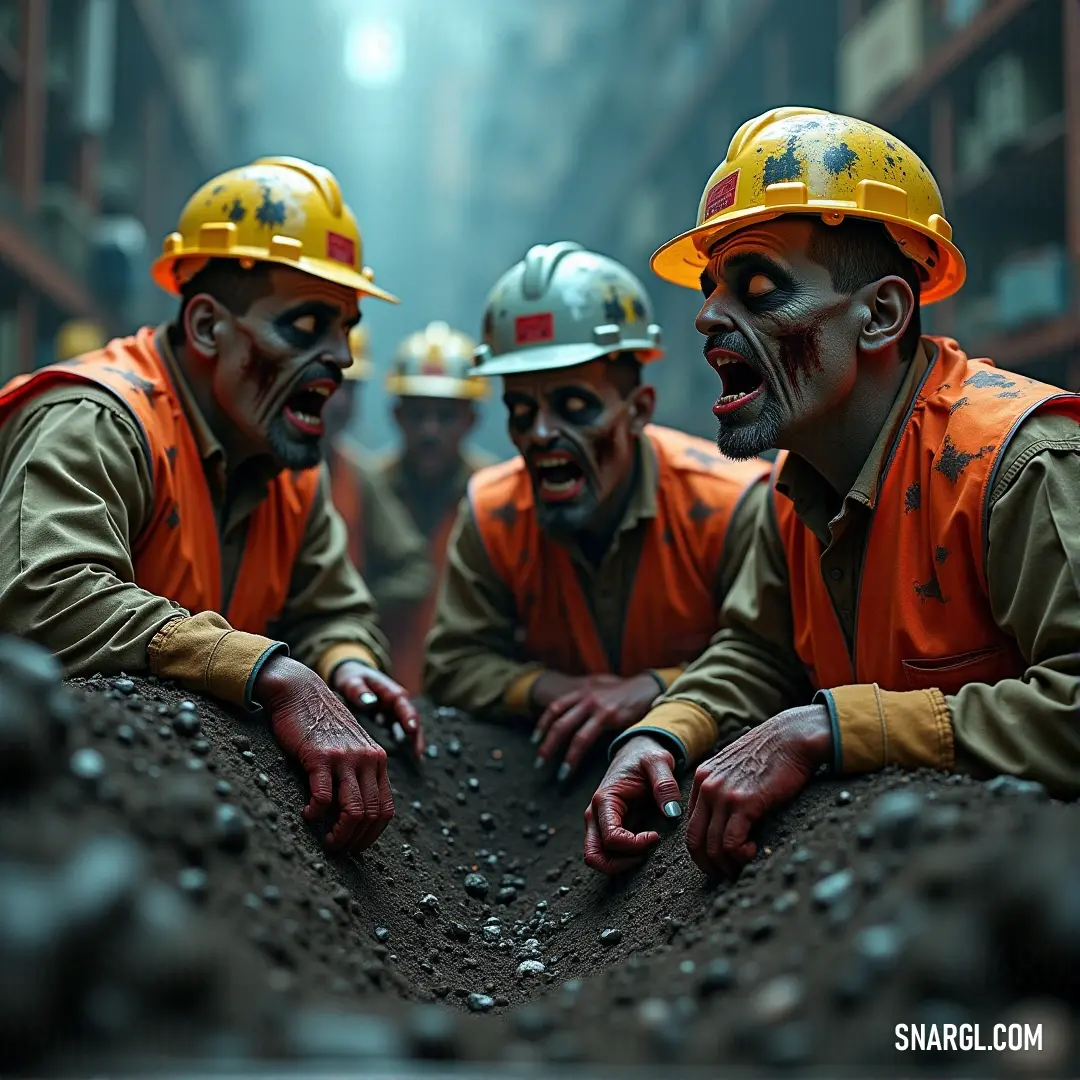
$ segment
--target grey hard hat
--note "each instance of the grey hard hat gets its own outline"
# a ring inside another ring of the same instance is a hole
[[[483,321],[482,344],[476,349],[474,375],[493,376],[574,366],[620,352],[633,351],[643,363],[663,357],[661,328],[654,321],[651,302],[641,282],[624,266],[608,257],[588,251],[575,242],[566,241],[531,247],[524,259],[504,274],[489,293]]]

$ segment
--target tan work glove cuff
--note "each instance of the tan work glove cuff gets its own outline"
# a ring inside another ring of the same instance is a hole
[[[335,669],[341,664],[350,660],[354,660],[380,671],[380,666],[373,652],[364,645],[354,642],[343,642],[331,646],[324,652],[315,665],[315,670],[326,683],[330,684]]]
[[[511,716],[528,718],[534,715],[535,711],[532,704],[531,695],[534,684],[546,672],[543,666],[527,670],[513,679],[505,691],[503,701],[503,710]]]
[[[834,688],[820,693],[817,698],[828,706],[839,745],[834,748],[834,760],[837,770],[844,773],[872,772],[892,764],[909,768],[930,767],[950,772],[955,766],[955,745],[952,725],[944,696],[940,690],[882,691],[877,684],[860,684]]]
[[[717,724],[705,710],[693,703],[682,699],[666,701],[652,709],[643,719],[620,734],[612,744],[612,753],[620,745],[632,738],[659,732],[673,739],[682,748],[684,764],[694,765],[708,753],[717,738]]]
[[[288,650],[284,644],[265,637],[233,629],[221,615],[215,612],[203,612],[190,616],[180,616],[165,623],[148,645],[148,666],[155,676],[174,680],[194,692],[207,694],[222,701],[249,709],[253,707],[250,696],[254,674],[270,651]]]

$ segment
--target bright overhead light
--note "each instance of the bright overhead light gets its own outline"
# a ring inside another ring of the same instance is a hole
[[[371,87],[387,87],[399,82],[404,69],[405,49],[403,28],[400,23],[387,19],[367,19],[353,23],[348,29],[345,42],[345,66],[348,77],[356,83]]]

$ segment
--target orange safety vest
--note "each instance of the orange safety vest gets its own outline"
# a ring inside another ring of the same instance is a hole
[[[969,359],[952,339],[929,338],[938,348],[889,456],[878,487],[860,581],[853,656],[849,651],[820,571],[821,544],[796,515],[792,501],[774,488],[773,499],[788,566],[795,647],[816,689],[871,682],[891,691],[937,688],[950,695],[969,682],[993,683],[1022,675],[1025,665],[1013,638],[994,622],[987,587],[988,502],[1006,446],[1022,420],[1040,408],[1062,412],[1080,421],[1080,397],[1020,375],[998,370],[989,359]],[[782,454],[775,465],[774,480],[784,458]]]
[[[651,669],[679,666],[699,656],[718,629],[715,588],[731,517],[745,492],[768,474],[769,464],[759,459],[739,463],[722,458],[713,443],[652,424],[644,430],[658,459],[657,515],[646,523],[643,545],[628,608],[617,667],[612,671],[569,552],[538,529],[531,480],[521,457],[479,471],[470,481],[469,496],[478,528],[495,572],[512,593],[524,636],[524,655],[567,675],[611,673],[626,677]]]
[[[359,572],[363,574],[364,558],[363,475],[359,464],[347,447],[339,440],[330,449],[331,500],[345,523],[347,531],[347,550],[350,558]]]
[[[155,345],[153,328],[143,328],[133,337],[113,340],[103,349],[14,378],[0,392],[0,423],[4,423],[14,410],[48,388],[65,384],[93,384],[108,390],[122,402],[140,426],[154,487],[154,503],[150,520],[131,545],[135,585],[171,600],[193,613],[209,610],[221,612],[223,604],[219,541],[214,510],[200,455],[166,364]],[[251,516],[235,585],[224,615],[235,629],[262,634],[283,609],[288,594],[293,565],[301,544],[319,479],[318,468],[297,472],[281,472],[269,483],[267,494]]]

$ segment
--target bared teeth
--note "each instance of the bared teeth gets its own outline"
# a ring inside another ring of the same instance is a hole
[[[562,481],[555,481],[544,478],[541,482],[544,489],[555,492],[560,492],[569,490],[579,483],[579,479],[575,479]]]
[[[553,456],[548,456],[536,459],[535,464],[541,468],[551,468],[563,466],[571,463],[571,459],[558,455]]]

